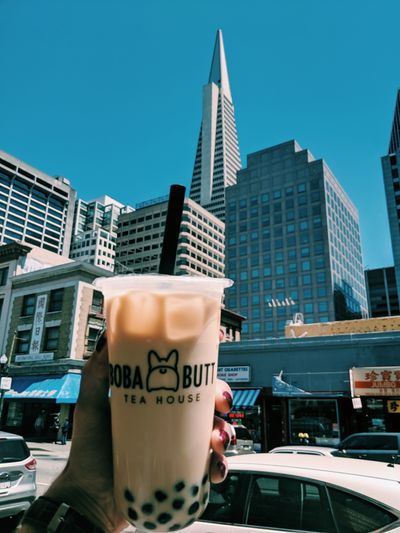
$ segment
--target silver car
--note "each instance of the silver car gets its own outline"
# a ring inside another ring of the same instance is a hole
[[[36,460],[32,455],[23,438],[19,435],[4,432],[0,431],[0,518],[14,517],[18,519],[26,509],[27,510],[36,497]]]
[[[233,431],[233,435],[230,443],[225,453],[226,456],[231,456],[245,454],[250,454],[255,453],[254,446],[254,442],[251,436],[249,430],[245,426],[241,425],[236,425],[232,426]]]

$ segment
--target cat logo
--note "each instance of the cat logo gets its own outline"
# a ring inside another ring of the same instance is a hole
[[[165,357],[161,357],[152,349],[148,354],[148,361],[149,367],[146,382],[147,392],[163,390],[177,391],[179,386],[179,377],[177,369],[178,359],[178,354],[177,350],[173,350]]]

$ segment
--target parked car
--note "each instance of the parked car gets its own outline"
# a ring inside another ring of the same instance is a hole
[[[23,437],[18,435],[0,431],[0,518],[14,517],[19,518],[25,510],[27,510],[36,497],[36,460],[32,455]]]
[[[373,432],[369,433],[357,433],[350,435],[341,441],[338,446],[337,456],[341,456],[387,462],[396,463],[400,463],[400,433],[378,432]]]
[[[234,434],[228,447],[225,453],[226,456],[240,455],[241,454],[256,453],[254,449],[254,442],[248,430],[245,426],[241,425],[235,425],[237,426],[232,426]]]
[[[267,453],[291,454],[310,455],[329,456],[333,456],[337,452],[337,448],[319,446],[309,445],[289,445],[285,446],[280,446],[272,449]]]
[[[334,457],[291,454],[278,454],[263,453],[228,457],[229,473],[224,483],[211,486],[209,503],[201,519],[185,529],[184,533],[223,533],[298,532],[337,533],[400,532],[400,466],[351,459],[345,460]]]

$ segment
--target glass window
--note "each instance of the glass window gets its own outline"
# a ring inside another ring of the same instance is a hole
[[[260,322],[254,322],[252,325],[252,329],[254,333],[259,333],[261,330],[261,326]]]
[[[328,302],[326,301],[322,301],[318,302],[318,308],[319,312],[327,312],[328,310]]]
[[[36,301],[36,295],[34,294],[32,295],[26,295],[23,297],[23,301],[21,313],[21,316],[30,316],[34,314]]]
[[[305,275],[303,275],[302,278],[303,285],[307,285],[311,284],[311,275],[307,274]]]
[[[302,247],[301,250],[301,256],[304,257],[309,257],[310,255],[310,249],[307,245],[307,247]]]
[[[62,288],[60,289],[52,290],[50,294],[50,299],[49,303],[48,312],[51,312],[60,311],[62,308],[64,293],[64,289]]]
[[[239,277],[241,281],[244,281],[248,279],[248,275],[247,271],[240,271],[239,273]]]
[[[308,287],[303,289],[303,296],[305,299],[309,299],[313,298],[313,291],[311,287]]]
[[[240,493],[241,486],[247,478],[247,475],[241,475],[230,473],[222,483],[211,485],[209,502],[201,518],[202,521],[208,521],[220,523],[241,523],[242,506],[239,504],[246,495]],[[248,333],[248,324],[243,324],[242,333]]]
[[[305,303],[304,306],[304,312],[307,313],[312,313],[313,311],[313,303],[311,302],[307,303]]]
[[[15,353],[20,354],[25,354],[29,353],[29,349],[31,337],[31,330],[21,331],[17,330],[15,340],[16,338],[16,346]]]
[[[335,446],[339,443],[340,439],[337,409],[337,401],[325,399],[288,399],[289,409],[290,442],[300,444],[331,445]],[[301,437],[305,433],[309,437]],[[301,388],[301,383],[297,385]],[[304,439],[309,441],[305,443]]]
[[[251,278],[254,279],[260,278],[259,277],[259,269],[252,269],[251,272]]]
[[[285,286],[285,280],[282,278],[278,278],[277,280],[276,278],[275,284],[276,288],[284,288]]]
[[[263,282],[263,286],[264,290],[270,290],[272,287],[272,280],[264,280]]]
[[[299,225],[300,229],[300,231],[303,231],[308,229],[308,221],[301,221]]]
[[[344,531],[347,533],[364,533],[380,529],[396,521],[398,517],[374,503],[344,491],[327,487],[330,497],[335,518],[340,531]]]
[[[240,199],[239,202],[239,208],[245,208],[247,205],[247,200],[245,199]]]
[[[263,275],[266,276],[271,276],[271,274],[272,272],[270,267],[264,267],[263,271]]]
[[[325,297],[327,295],[327,291],[326,287],[318,287],[317,291],[318,297]]]
[[[279,190],[277,190],[273,192],[273,198],[276,199],[280,199],[281,197],[281,191]]]
[[[294,233],[295,229],[295,225],[292,223],[288,224],[287,225],[287,233]]]
[[[326,274],[323,270],[322,272],[318,272],[316,273],[316,277],[317,283],[324,283],[326,280]]]
[[[46,351],[57,350],[58,346],[59,336],[59,332],[60,328],[58,326],[54,327],[49,327],[45,329],[45,338],[44,345],[43,349]]]
[[[248,305],[248,297],[246,296],[241,296],[240,299],[240,306],[242,306],[243,307]]]
[[[277,265],[276,268],[276,274],[279,275],[284,275],[284,266],[282,265]]]
[[[302,184],[298,184],[297,188],[297,192],[300,193],[302,193],[306,191],[306,184],[304,183],[300,183]]]
[[[285,195],[287,196],[291,196],[294,194],[294,190],[293,187],[286,187],[285,191]]]
[[[311,269],[311,265],[310,261],[306,260],[308,261],[302,261],[302,271],[309,271]]]
[[[264,203],[270,202],[269,201],[269,194],[267,193],[263,193],[261,196],[261,202]]]
[[[8,272],[8,267],[6,267],[0,269],[0,286],[4,286],[7,282]]]
[[[325,266],[325,262],[323,257],[321,258],[317,258],[315,261],[315,266],[317,269],[324,268]]]

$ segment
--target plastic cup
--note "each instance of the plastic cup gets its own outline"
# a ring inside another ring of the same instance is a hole
[[[208,502],[209,486],[210,439],[213,424],[221,303],[224,289],[232,284],[230,280],[199,277],[155,275],[129,275],[98,279],[94,283],[104,292],[110,367],[111,404],[115,500],[128,521],[138,528],[153,531],[176,531],[188,526],[202,514]]]

